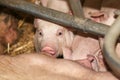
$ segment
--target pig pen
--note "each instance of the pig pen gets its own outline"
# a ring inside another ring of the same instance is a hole
[[[24,2],[20,1],[21,2],[17,1],[15,2],[17,3],[12,3],[13,0],[5,0],[3,2],[1,1],[0,0],[0,4],[7,7],[10,7],[19,11],[25,12],[26,13],[31,14],[38,17],[45,19],[52,22],[66,26],[70,26],[78,29],[81,31],[90,33],[94,35],[104,36],[107,32],[109,28],[109,26],[107,25],[102,24],[94,22],[94,21],[88,19],[80,18],[72,16],[70,16],[66,14],[52,10],[50,10],[46,8],[42,8],[42,6],[36,7],[38,6],[34,6],[34,4],[32,4],[22,1]],[[4,51],[5,53],[10,55],[15,55],[17,54],[34,52],[34,46],[32,40],[33,40],[33,36],[34,32],[33,33],[34,28],[30,29],[33,25],[32,24],[28,24],[24,22],[26,17],[28,16],[26,16],[21,18],[24,18],[20,20],[19,23],[18,28],[20,29],[24,28],[23,31],[24,36],[22,36],[18,43],[17,43],[13,45],[9,48],[9,47]],[[106,46],[104,47],[106,48],[104,48],[106,52],[106,54],[104,54],[105,58],[108,58],[106,59],[111,68],[118,77],[120,72],[119,69],[120,65],[119,60],[119,58],[113,57],[117,55],[114,55],[115,51],[111,53],[112,52],[107,51]],[[30,7],[28,8],[22,8],[25,6],[21,6],[24,4],[28,6]],[[18,4],[18,6],[14,6],[14,4]],[[112,60],[113,64],[112,64],[110,60],[111,60],[112,57]],[[8,3],[10,3],[13,5],[8,5]],[[65,16],[64,18],[62,17],[64,15]],[[114,40],[114,41],[115,44],[116,40]],[[110,46],[114,46],[112,45],[107,45]],[[113,42],[109,42],[109,43],[113,43]],[[117,39],[117,38],[118,37],[114,38]],[[30,1],[33,2],[35,1]],[[29,10],[32,9],[34,10]],[[62,16],[58,16],[59,15],[60,15]],[[115,26],[117,25],[112,25]],[[30,35],[25,35],[28,34]],[[27,36],[27,41],[26,39]],[[26,49],[28,50],[23,50]],[[5,52],[10,52],[8,53]],[[25,29],[24,27],[25,25]],[[29,27],[30,27],[29,29],[28,27]],[[109,55],[110,57],[108,57]],[[49,14],[50,13],[52,14]],[[88,26],[90,27],[87,27]],[[111,55],[112,53],[112,56]]]

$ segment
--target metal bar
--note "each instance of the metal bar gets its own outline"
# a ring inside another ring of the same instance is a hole
[[[103,24],[97,23],[91,20],[87,19],[79,18],[72,16],[68,14],[67,14],[57,11],[43,7],[39,5],[37,5],[27,2],[23,0],[0,0],[0,4],[1,6],[5,6],[9,8],[13,8],[12,9],[27,13],[28,14],[30,14],[35,16],[39,18],[41,18],[48,21],[58,24],[65,26],[66,26],[78,29],[82,31],[84,31],[92,34],[99,35],[105,35],[109,27],[109,26]]]
[[[84,14],[80,0],[68,0],[70,4],[71,10],[72,8],[73,15],[78,17],[81,18],[85,18]]]
[[[119,37],[120,33],[120,14],[119,16],[113,24],[111,28],[109,30],[105,37],[104,48],[103,47],[104,51],[104,54],[103,54],[108,64],[112,70],[117,76],[118,77],[120,78],[120,59],[117,54],[116,51],[115,47],[116,49],[115,45],[116,47],[116,43]]]

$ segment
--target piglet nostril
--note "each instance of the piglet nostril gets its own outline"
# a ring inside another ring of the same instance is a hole
[[[50,47],[45,47],[40,51],[50,53],[52,55],[56,54],[55,53],[55,50]]]

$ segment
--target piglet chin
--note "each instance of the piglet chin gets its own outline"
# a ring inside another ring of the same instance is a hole
[[[56,55],[56,51],[50,47],[44,47],[41,51],[42,52],[46,52],[44,53],[50,56],[54,56],[53,57]]]

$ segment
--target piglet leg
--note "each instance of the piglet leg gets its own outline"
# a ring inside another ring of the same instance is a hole
[[[105,63],[104,65],[102,54],[101,55],[101,50],[100,49],[93,55],[88,55],[88,57],[93,57],[93,61],[91,62],[93,70],[98,71],[107,71],[106,68]]]
[[[71,52],[70,48],[66,47],[61,48],[63,49],[63,55],[64,59],[70,59],[71,61],[72,57],[72,50]]]

